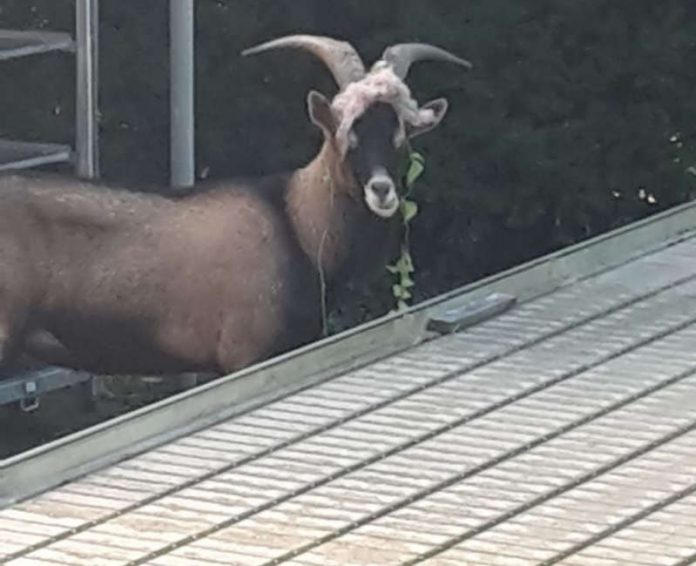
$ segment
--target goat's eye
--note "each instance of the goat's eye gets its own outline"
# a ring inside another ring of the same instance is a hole
[[[348,135],[348,141],[350,150],[351,149],[355,149],[359,146],[359,141],[358,137],[355,133],[355,132],[351,131]]]

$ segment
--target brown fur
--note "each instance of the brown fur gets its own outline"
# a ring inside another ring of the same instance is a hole
[[[168,373],[194,371],[229,372],[319,337],[321,326],[321,300],[318,264],[321,249],[323,272],[330,284],[344,272],[367,272],[385,264],[388,245],[398,233],[398,219],[383,220],[369,213],[348,167],[340,161],[334,144],[327,140],[316,160],[294,174],[247,181],[209,183],[190,197],[170,198],[116,190],[58,176],[10,174],[0,177],[0,354],[5,360],[23,351],[45,362],[105,373]]]

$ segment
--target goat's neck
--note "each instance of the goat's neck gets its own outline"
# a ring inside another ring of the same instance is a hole
[[[287,201],[288,214],[301,247],[316,269],[322,271],[327,279],[332,279],[343,267],[355,243],[353,239],[360,236],[360,227],[349,225],[355,221],[354,217],[361,208],[361,204],[350,187],[355,182],[350,171],[343,165],[332,145],[326,142],[318,155],[305,167],[297,171],[290,180]]]

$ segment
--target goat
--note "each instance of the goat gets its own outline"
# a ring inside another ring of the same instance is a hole
[[[447,101],[441,98],[419,108],[404,81],[412,63],[421,60],[442,60],[469,66],[467,62],[439,48],[422,44],[401,44],[390,47],[369,72],[351,44],[322,36],[292,35],[267,42],[242,52],[251,55],[278,48],[296,48],[310,52],[326,65],[340,89],[332,102],[315,90],[307,96],[309,118],[323,133],[323,145],[313,160],[296,171],[257,178],[202,182],[190,195],[166,197],[49,174],[6,174],[0,178],[0,360],[7,362],[22,353],[44,363],[99,373],[159,374],[193,372],[228,373],[320,337],[322,285],[333,285],[346,272],[363,277],[386,265],[389,245],[400,234],[399,199],[394,176],[397,156],[407,140],[438,125],[447,111]]]

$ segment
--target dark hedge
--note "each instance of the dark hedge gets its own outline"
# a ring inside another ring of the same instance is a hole
[[[469,73],[436,64],[422,64],[414,69],[411,82],[420,101],[446,95],[452,108],[444,126],[417,142],[427,159],[427,170],[417,194],[422,207],[413,231],[419,298],[437,293],[690,199],[696,184],[696,178],[685,171],[695,162],[696,4],[691,0],[378,0],[197,0],[197,163],[199,174],[215,177],[285,169],[299,165],[312,155],[319,138],[306,119],[304,99],[310,86],[331,93],[334,87],[320,64],[296,53],[278,53],[251,60],[239,58],[240,49],[270,37],[300,31],[349,38],[371,62],[389,42],[418,40],[437,43],[471,60],[476,68]],[[126,183],[166,183],[168,162],[167,7],[166,0],[102,0],[102,165],[104,178]],[[47,140],[71,140],[72,133],[73,65],[64,54],[2,64],[0,135]],[[1,0],[0,26],[72,29],[72,0]],[[359,318],[376,309],[386,293],[363,296],[348,318]]]

